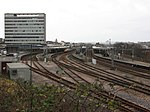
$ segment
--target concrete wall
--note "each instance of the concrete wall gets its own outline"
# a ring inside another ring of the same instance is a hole
[[[7,74],[9,70],[10,79],[16,80],[17,79],[21,79],[25,81],[30,81],[30,70],[27,68],[11,69],[9,68],[8,67]],[[14,72],[14,71],[17,71],[16,76]]]

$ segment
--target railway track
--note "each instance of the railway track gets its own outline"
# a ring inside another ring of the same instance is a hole
[[[49,71],[44,67],[37,61],[36,55],[33,55],[32,58],[32,63],[31,62],[31,58],[30,54],[22,57],[22,62],[29,66],[32,71],[40,75],[45,77],[58,83],[66,86],[72,89],[76,88],[75,87],[75,84],[58,76],[55,74]],[[34,67],[30,64],[33,64],[35,67]],[[29,58],[30,61],[28,61]]]
[[[63,63],[58,63],[63,65],[65,64]],[[79,67],[78,65],[78,68],[81,68],[81,66]],[[135,105],[133,104],[134,106],[138,106],[135,104]],[[70,60],[69,63],[70,64],[71,64]],[[145,109],[145,111],[149,111],[147,110]],[[71,63],[74,64],[76,63]],[[89,72],[88,70],[87,73]],[[127,102],[126,99],[125,101]],[[74,67],[73,69],[75,69]],[[55,61],[56,61],[56,60],[55,59]],[[81,64],[81,63],[80,62],[80,64]],[[69,67],[69,66],[68,65],[68,67]],[[85,68],[84,67],[84,69],[85,69]],[[130,103],[131,103],[131,102],[130,101]],[[144,109],[143,110],[144,112]],[[130,109],[130,111],[131,111],[131,110]],[[137,112],[138,112],[138,111],[137,110]]]
[[[124,103],[125,105],[129,105],[126,107],[126,109],[125,109],[127,112],[137,112],[142,110],[143,112],[148,112],[149,110],[146,109],[146,108],[144,108],[134,103],[121,98],[118,96],[117,97],[118,100],[121,102]],[[67,63],[67,65],[65,65],[65,63],[61,63],[57,61],[55,56],[53,57],[54,59],[53,60],[55,63],[59,63],[59,65],[69,67],[68,65],[70,65],[70,64],[73,65],[74,65],[69,62],[69,64]],[[77,68],[81,68],[81,67],[77,67],[75,68],[75,67],[72,67],[72,69],[76,69],[77,70]],[[131,109],[131,107],[135,108],[136,107],[136,110],[133,109]],[[86,72],[88,75],[89,71]],[[79,71],[83,71],[81,69]],[[130,109],[127,109],[127,108],[130,108]],[[84,73],[85,73],[85,70]],[[128,104],[125,103],[128,103]],[[55,57],[55,58],[54,57]],[[63,58],[62,58],[63,59]],[[85,68],[84,69],[85,69]],[[113,96],[113,95],[112,95]],[[108,96],[107,96],[108,97]],[[123,107],[122,107],[123,108]],[[124,107],[125,108],[125,107]]]
[[[28,66],[30,66],[32,71],[33,71],[41,75],[50,79],[66,86],[72,89],[75,89],[77,83],[79,83],[81,82],[73,80],[76,82],[76,83],[71,82],[67,80],[63,79],[60,77],[50,72],[49,70],[45,69],[45,67],[42,67],[42,65],[36,61],[33,62],[33,63],[36,68],[31,67],[28,63]],[[149,110],[146,109],[137,105],[132,102],[128,103],[130,102],[128,101],[124,99],[124,100],[118,97],[117,96],[117,100],[121,102],[122,104],[120,107],[120,109],[125,111],[128,112],[139,112],[137,111],[141,112],[140,111],[144,112],[148,112]],[[68,65],[66,66],[61,66],[63,65],[59,63],[59,61],[55,62],[61,69],[65,69],[62,67],[66,67],[64,68],[68,67]],[[97,97],[101,95],[106,95],[108,97],[107,93],[103,94],[105,93],[97,93],[94,91],[92,91],[93,93],[97,95]],[[56,59],[55,55],[53,58],[53,62]],[[84,81],[87,83],[89,82]],[[71,67],[68,68],[71,69]],[[111,95],[112,97],[114,96],[112,95]],[[76,68],[75,70],[77,70]]]
[[[118,85],[125,87],[129,87],[129,88],[134,90],[145,94],[150,95],[150,86],[145,84],[142,84],[133,80],[123,77],[111,72],[109,72],[99,68],[86,64],[84,64],[76,60],[72,61],[70,60],[66,60],[68,61],[66,65],[64,62],[57,62],[56,61],[58,60],[54,59],[56,60],[52,60],[54,61],[58,64],[59,63],[59,65],[61,65],[67,68],[74,69],[75,69],[81,72],[81,71],[86,74],[88,74],[94,77],[99,78],[106,81],[111,82]],[[71,66],[72,65],[74,66]]]
[[[139,82],[135,81],[132,79],[127,78],[111,72],[106,71],[100,68],[97,68],[97,67],[86,64],[85,64],[78,62],[76,63],[72,61],[68,61],[71,63],[75,64],[76,65],[81,67],[80,68],[86,69],[85,68],[84,66],[86,66],[86,68],[90,68],[87,70],[97,71],[95,72],[103,74],[102,76],[108,79],[114,80],[112,79],[114,79],[119,82],[123,83],[123,85],[121,84],[123,86],[133,87],[131,88],[137,91],[145,94],[150,95],[150,86]],[[70,56],[73,58],[74,58],[72,55]],[[82,66],[79,65],[84,65]],[[77,64],[78,63],[80,64]]]

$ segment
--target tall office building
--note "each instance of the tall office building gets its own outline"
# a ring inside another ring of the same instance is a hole
[[[5,43],[8,45],[17,45],[21,46],[26,45],[35,45],[44,44],[46,40],[46,15],[43,13],[6,13],[5,16]]]

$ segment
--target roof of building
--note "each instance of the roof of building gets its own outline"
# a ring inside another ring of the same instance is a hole
[[[30,68],[30,67],[23,63],[7,63],[7,66],[10,68],[17,68],[15,69],[22,68]]]
[[[17,58],[16,57],[6,56],[0,56],[0,62],[13,62],[17,61]]]

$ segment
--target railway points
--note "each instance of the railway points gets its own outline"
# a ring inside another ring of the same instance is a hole
[[[59,85],[60,84],[68,87],[72,89],[75,89],[75,85],[79,83],[92,83],[96,81],[97,80],[106,84],[107,86],[106,85],[105,89],[112,92],[111,94],[113,95],[113,92],[117,91],[117,89],[120,90],[122,89],[123,91],[117,93],[115,97],[119,98],[118,101],[124,103],[126,103],[121,101],[124,100],[120,98],[125,97],[127,98],[123,99],[127,101],[132,101],[132,106],[129,108],[133,108],[135,109],[130,109],[130,111],[133,110],[133,112],[134,112],[136,107],[135,106],[135,105],[144,112],[145,112],[150,108],[148,104],[150,103],[149,100],[145,100],[146,95],[142,95],[142,97],[138,97],[138,95],[136,95],[143,91],[141,90],[139,91],[135,94],[131,94],[133,90],[131,89],[139,90],[136,88],[140,87],[141,89],[140,83],[136,85],[132,86],[130,83],[131,80],[126,79],[126,81],[122,79],[119,83],[120,78],[121,80],[121,75],[118,79],[118,76],[113,76],[114,75],[116,75],[115,71],[111,77],[111,72],[109,71],[100,71],[95,69],[99,69],[95,66],[97,66],[90,63],[84,62],[86,61],[81,59],[83,58],[79,58],[80,62],[76,62],[74,59],[72,60],[70,55],[71,51],[67,51],[64,53],[62,52],[49,55],[48,56],[48,62],[40,61],[40,59],[39,57],[37,61],[36,58],[36,53],[34,54],[35,56],[32,56],[32,66],[31,70],[33,70],[33,81],[36,83],[46,83]],[[111,83],[115,83],[114,84],[115,89],[109,88],[109,84]],[[28,56],[29,58],[26,64],[28,64],[30,67],[31,61],[30,63],[31,56]],[[122,83],[121,81],[130,85],[124,88]],[[93,65],[94,66],[96,67],[94,69]],[[97,75],[101,75],[102,76],[97,76]],[[142,102],[143,103],[138,103],[138,102]],[[25,60],[23,62],[27,60],[25,58]],[[123,90],[128,89],[125,91]],[[149,97],[146,98],[150,99]],[[136,82],[137,81],[133,82],[136,83]],[[129,106],[128,104],[127,108]],[[130,89],[132,90],[127,90]]]

